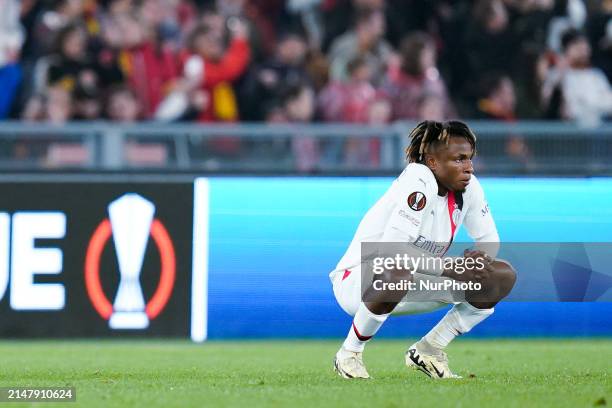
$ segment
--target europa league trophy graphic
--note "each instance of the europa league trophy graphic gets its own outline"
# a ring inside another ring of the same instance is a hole
[[[144,198],[136,194],[126,194],[110,204],[108,208],[114,242],[118,261],[120,276],[120,282],[113,306],[113,312],[109,320],[109,326],[114,329],[142,329],[148,327],[149,320],[145,312],[145,303],[139,279],[155,210],[155,206]]]

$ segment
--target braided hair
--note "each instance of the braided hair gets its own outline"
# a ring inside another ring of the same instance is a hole
[[[420,163],[424,163],[426,153],[431,152],[430,148],[441,143],[448,145],[451,136],[463,137],[470,143],[475,155],[476,149],[476,136],[465,123],[458,121],[439,122],[435,121],[423,121],[414,128],[409,135],[410,143],[406,150],[406,158],[409,162]]]

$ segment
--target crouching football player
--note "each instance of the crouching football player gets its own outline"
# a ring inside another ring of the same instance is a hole
[[[407,350],[405,357],[406,365],[434,378],[460,378],[449,370],[447,354],[443,351],[455,337],[469,331],[493,313],[495,304],[509,294],[516,280],[516,274],[507,262],[495,259],[499,246],[499,237],[481,186],[473,173],[472,159],[476,150],[476,137],[466,124],[458,121],[440,122],[426,121],[419,124],[410,134],[411,141],[406,151],[409,164],[385,193],[364,216],[348,249],[330,276],[335,296],[340,306],[354,318],[347,336],[334,360],[334,370],[343,378],[369,378],[362,356],[365,345],[376,333],[390,315],[413,314],[431,311],[450,303],[455,304],[436,326]],[[361,266],[361,242],[397,242],[410,243],[433,257],[440,257],[444,255],[461,225],[465,225],[467,232],[476,243],[474,250],[465,251],[463,260],[470,258],[476,262],[460,271],[454,266],[420,267],[415,274],[399,269],[390,269],[377,276],[378,285],[406,280],[414,281],[419,276],[432,280],[449,281],[480,282],[480,290],[465,290],[462,302],[456,302],[446,293],[433,294],[430,301],[411,302],[407,289],[398,300],[389,301],[388,293],[366,288],[367,298],[362,297]]]

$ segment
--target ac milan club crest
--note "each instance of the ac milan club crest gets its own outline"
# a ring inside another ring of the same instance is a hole
[[[425,195],[421,192],[416,191],[412,193],[408,196],[407,203],[410,208],[415,211],[419,211],[423,209],[426,205],[426,199]]]

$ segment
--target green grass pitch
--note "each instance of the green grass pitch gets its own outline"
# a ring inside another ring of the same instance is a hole
[[[77,394],[77,403],[30,404],[29,406],[108,407],[232,407],[251,408],[260,406],[283,407],[440,407],[584,407],[612,405],[612,339],[480,340],[458,339],[448,349],[452,369],[467,378],[462,380],[434,381],[403,366],[403,352],[412,341],[389,341],[378,339],[368,345],[364,357],[373,381],[345,381],[332,372],[332,358],[341,341],[261,341],[192,343],[174,340],[130,341],[0,341],[0,386],[75,386]],[[22,404],[10,403],[14,408]]]

